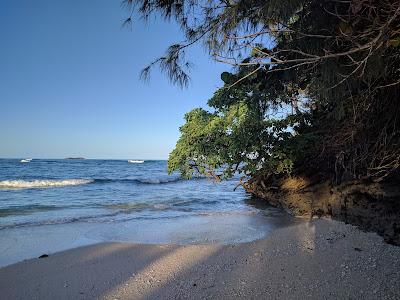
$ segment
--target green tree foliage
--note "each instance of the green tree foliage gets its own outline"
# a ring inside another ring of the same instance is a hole
[[[224,87],[218,90],[208,102],[209,106],[215,109],[214,113],[198,108],[185,115],[186,124],[180,128],[182,134],[177,143],[176,147],[170,155],[168,167],[170,172],[178,170],[186,177],[191,177],[194,173],[209,175],[217,179],[221,179],[233,176],[235,172],[251,176],[263,170],[264,176],[291,172],[295,158],[304,148],[304,138],[296,134],[295,128],[305,123],[308,114],[304,113],[288,114],[283,102],[278,103],[264,101],[272,94],[276,97],[277,93],[281,93],[283,99],[286,95],[282,86],[278,84],[276,86],[280,91],[267,89],[259,83],[259,76],[265,75],[260,72],[232,87],[226,88],[236,81],[238,76],[230,73],[223,73],[221,77],[225,83]],[[277,110],[282,110],[283,114],[278,114]]]
[[[347,1],[325,0],[218,0],[213,1],[181,0],[125,0],[132,13],[136,7],[143,17],[157,13],[180,24],[187,40],[170,46],[165,55],[157,59],[144,69],[142,76],[147,77],[152,67],[159,65],[173,82],[186,86],[189,79],[190,62],[185,58],[185,49],[200,41],[215,60],[232,66],[233,72],[220,75],[225,84],[208,103],[215,111],[194,110],[186,115],[186,123],[181,129],[182,135],[170,157],[169,170],[180,170],[186,177],[198,172],[220,178],[230,176],[236,171],[252,176],[273,176],[290,172],[323,173],[338,183],[345,179],[367,177],[378,181],[399,175],[400,159],[400,102],[400,0],[355,0]]]

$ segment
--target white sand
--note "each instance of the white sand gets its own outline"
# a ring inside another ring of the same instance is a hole
[[[228,246],[216,245],[199,245],[187,246],[165,245],[148,245],[117,243],[106,243],[69,250],[51,255],[47,258],[28,260],[0,269],[0,299],[7,299],[230,299],[234,298],[253,299],[400,299],[400,248],[386,244],[376,234],[363,232],[350,225],[328,220],[314,220],[314,221],[276,230],[265,239],[249,243]]]

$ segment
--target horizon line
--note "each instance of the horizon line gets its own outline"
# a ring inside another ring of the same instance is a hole
[[[138,160],[150,161],[165,160],[169,160],[166,158],[151,158],[147,159],[141,158],[95,158],[77,157],[73,157],[53,158],[34,158],[34,157],[31,159],[42,160],[64,160],[68,159],[73,160],[75,159],[80,160],[78,159],[85,160],[133,160],[137,159]],[[17,159],[15,160],[21,159],[25,159],[28,157],[0,157],[0,159]]]

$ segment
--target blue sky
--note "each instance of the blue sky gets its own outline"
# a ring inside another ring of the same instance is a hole
[[[90,158],[124,158],[165,159],[173,148],[179,136],[179,126],[183,124],[183,114],[195,107],[206,107],[206,101],[221,84],[220,73],[228,67],[212,62],[200,47],[193,48],[189,54],[195,66],[192,72],[192,80],[189,88],[184,90],[170,84],[165,76],[154,70],[150,82],[146,83],[139,80],[138,74],[147,63],[161,55],[169,44],[183,39],[176,25],[165,23],[160,17],[147,23],[135,20],[131,30],[121,26],[127,13],[120,5],[120,0],[2,0],[0,4],[0,157],[62,158],[68,156],[82,156]]]

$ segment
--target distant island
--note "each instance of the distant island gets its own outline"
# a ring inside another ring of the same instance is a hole
[[[86,158],[80,157],[68,157],[64,159],[71,160],[83,160]]]

